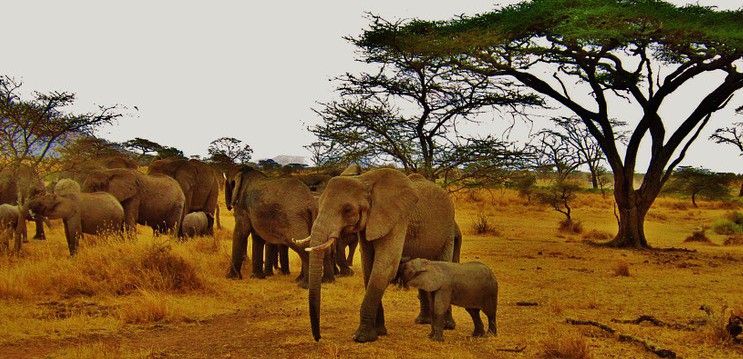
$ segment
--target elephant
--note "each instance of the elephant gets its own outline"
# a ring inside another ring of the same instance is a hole
[[[279,269],[282,274],[286,275],[290,274],[288,251],[290,249],[287,245],[267,243],[265,247],[266,259],[264,265],[264,273],[267,277],[273,275],[273,269]]]
[[[359,241],[358,239],[358,235],[354,234],[342,234],[335,243],[335,273],[341,276],[350,276],[354,274],[354,272],[351,268],[353,264],[353,258]],[[346,254],[346,248],[348,248],[348,254]]]
[[[381,300],[386,288],[395,275],[402,256],[437,260],[458,262],[461,245],[461,233],[454,219],[454,206],[446,191],[419,175],[414,174],[409,177],[396,169],[382,168],[354,176],[338,176],[331,179],[319,199],[318,213],[309,237],[295,242],[309,252],[309,307],[312,335],[317,342],[320,338],[320,314],[321,294],[320,277],[327,251],[332,253],[333,244],[343,234],[359,234],[365,292],[360,311],[360,324],[353,337],[356,342],[367,342],[376,340],[378,335],[386,335],[383,306]],[[419,291],[420,310],[416,323],[431,323],[429,305],[426,296]],[[449,317],[446,324],[449,329],[454,327],[454,320]]]
[[[161,174],[169,176],[173,178],[177,181],[181,188],[185,197],[185,203],[183,215],[193,212],[206,212],[208,221],[206,234],[213,235],[213,230],[215,218],[217,222],[217,227],[221,228],[219,221],[219,208],[218,204],[219,188],[219,177],[216,171],[208,165],[200,161],[192,159],[188,160],[182,159],[164,159],[153,161],[149,166],[149,174]],[[183,237],[183,229],[179,228],[178,235]],[[183,218],[180,218],[179,223],[184,223]]]
[[[0,204],[20,205],[22,208],[26,201],[33,196],[44,192],[45,188],[43,183],[37,172],[29,166],[25,165],[8,167],[0,171]],[[35,222],[36,228],[34,239],[42,240],[46,239],[43,226],[44,220],[42,217],[33,218],[24,213],[24,218]]]
[[[443,333],[445,316],[450,304],[466,308],[474,323],[473,337],[480,337],[485,336],[484,326],[479,314],[482,309],[488,320],[488,334],[497,335],[496,317],[498,297],[498,284],[494,274],[489,267],[479,262],[455,263],[439,261],[432,261],[418,258],[410,260],[402,258],[397,276],[399,283],[405,287],[410,286],[425,291],[433,310],[432,328],[429,338],[436,341],[443,341]]]
[[[249,234],[253,237],[252,256],[252,277],[265,278],[263,263],[264,246],[266,243],[284,245],[297,252],[302,261],[302,269],[297,279],[301,287],[307,287],[308,253],[301,247],[294,243],[293,239],[306,237],[309,233],[317,213],[317,203],[307,186],[296,178],[270,178],[260,171],[246,166],[241,169],[233,178],[227,178],[225,185],[225,197],[228,210],[234,209],[235,225],[233,233],[232,259],[227,278],[242,279],[241,268],[247,253],[247,238]],[[324,281],[334,281],[332,261],[325,261]]]
[[[177,181],[167,175],[146,175],[131,169],[108,169],[91,172],[86,179],[82,186],[83,192],[96,192],[103,191],[112,194],[122,205],[125,214],[124,227],[130,235],[136,233],[136,224],[151,226],[155,235],[177,230],[184,210],[185,197]]]
[[[190,237],[201,236],[209,234],[208,232],[209,215],[204,212],[193,212],[188,214],[184,217],[182,225],[181,225],[184,236]]]
[[[3,250],[9,250],[9,245],[8,241],[10,237],[14,237],[14,249],[16,252],[20,251],[21,241],[27,236],[26,232],[25,219],[19,206],[7,204],[0,204],[0,248]]]
[[[47,193],[35,196],[25,206],[33,213],[38,213],[49,218],[63,220],[68,247],[71,257],[76,254],[79,241],[83,234],[91,234],[95,235],[119,233],[123,235],[124,210],[117,198],[106,192],[99,192],[87,193],[71,191],[63,194]]]

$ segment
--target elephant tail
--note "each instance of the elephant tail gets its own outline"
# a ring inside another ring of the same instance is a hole
[[[455,224],[455,227],[454,244],[452,262],[457,263],[461,262],[460,261],[460,256],[462,241],[462,234],[458,224]]]

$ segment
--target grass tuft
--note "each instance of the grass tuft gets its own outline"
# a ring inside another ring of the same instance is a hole
[[[543,343],[542,353],[538,356],[543,359],[591,359],[592,357],[588,345],[583,337],[577,334],[573,334],[565,336],[558,336],[554,335]]]
[[[628,277],[631,276],[629,263],[625,261],[618,261],[613,267],[613,271],[612,271],[614,276]]]

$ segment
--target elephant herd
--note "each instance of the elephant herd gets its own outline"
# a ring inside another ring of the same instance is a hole
[[[62,180],[49,192],[38,186],[26,191],[24,199],[2,200],[7,203],[19,202],[21,206],[0,206],[0,225],[8,227],[24,221],[24,214],[37,221],[37,233],[44,228],[39,218],[62,218],[70,254],[75,255],[79,238],[85,233],[117,232],[123,237],[136,231],[136,224],[150,226],[155,234],[172,233],[180,236],[213,235],[215,221],[219,226],[218,197],[220,182],[224,179],[224,192],[227,209],[233,211],[235,222],[232,240],[232,253],[227,278],[241,279],[243,262],[248,258],[248,237],[252,237],[251,277],[266,278],[278,267],[283,274],[289,274],[288,249],[295,251],[301,260],[301,270],[296,280],[301,287],[309,289],[309,310],[312,335],[315,340],[320,340],[321,282],[333,282],[336,275],[344,276],[353,275],[352,266],[355,248],[359,245],[365,291],[360,310],[360,323],[353,337],[358,342],[372,341],[387,333],[382,298],[387,287],[397,277],[402,258],[421,258],[432,261],[459,262],[462,236],[454,217],[454,206],[446,190],[417,174],[407,175],[395,169],[375,169],[363,173],[355,165],[333,178],[271,177],[247,165],[228,176],[199,161],[166,159],[152,162],[146,175],[132,168],[113,168],[90,171],[80,186],[72,180]],[[441,311],[439,302],[425,287],[418,290],[420,310],[415,322],[421,324],[439,323],[439,327],[451,329],[455,326],[448,302]]]

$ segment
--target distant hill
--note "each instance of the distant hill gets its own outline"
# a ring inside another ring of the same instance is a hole
[[[304,156],[279,155],[279,156],[274,157],[273,160],[277,163],[283,166],[291,163],[302,164],[306,164],[306,160]]]

